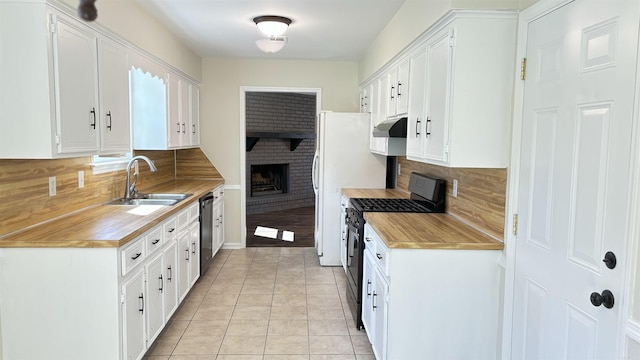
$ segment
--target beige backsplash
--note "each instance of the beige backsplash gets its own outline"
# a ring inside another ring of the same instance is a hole
[[[120,170],[94,176],[90,165],[91,157],[47,160],[0,160],[0,236],[89,206],[96,205],[123,196],[125,184],[125,170]],[[180,178],[222,178],[200,149],[183,149],[185,150],[151,151],[136,151],[134,155],[145,155],[153,160],[158,169],[155,173],[151,173],[146,163],[140,162],[139,169],[138,188],[149,187],[176,178],[176,170]],[[55,176],[57,184],[56,196],[48,196],[48,180],[49,176]],[[78,189],[78,173],[84,170],[85,188]]]
[[[397,187],[404,190],[408,189],[409,176],[411,172],[418,172],[447,180],[446,212],[459,218],[470,225],[479,229],[501,240],[504,240],[504,228],[507,174],[507,169],[450,168],[417,162],[408,160],[404,157],[398,157],[398,162],[401,167],[401,173],[398,177]],[[453,179],[458,179],[458,198],[453,197],[452,187]]]

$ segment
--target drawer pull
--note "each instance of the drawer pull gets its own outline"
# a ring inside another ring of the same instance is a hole
[[[170,233],[171,233],[175,231],[175,228],[171,228],[171,229],[167,231]]]
[[[373,240],[369,237],[365,237],[365,241],[367,242],[371,242]]]
[[[152,241],[152,244],[155,245],[161,240],[159,239],[154,239],[156,240]]]
[[[384,259],[383,258],[381,254],[380,253],[376,253],[376,257],[380,260]]]
[[[138,259],[141,255],[142,253],[140,252],[130,258],[133,259],[131,260],[135,260]]]

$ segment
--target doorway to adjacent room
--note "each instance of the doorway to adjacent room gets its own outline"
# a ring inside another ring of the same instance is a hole
[[[315,243],[314,235],[315,223],[315,197],[311,175],[315,146],[316,119],[319,108],[319,89],[261,88],[252,88],[242,90],[244,117],[244,154],[242,168],[244,211],[247,247],[278,246],[313,247]]]

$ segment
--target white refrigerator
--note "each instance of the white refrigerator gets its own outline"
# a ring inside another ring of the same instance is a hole
[[[386,157],[370,153],[370,113],[351,113],[321,112],[317,124],[316,152],[314,157],[312,174],[315,197],[315,243],[321,266],[340,266],[341,245],[341,188],[371,188],[384,189],[386,184]]]

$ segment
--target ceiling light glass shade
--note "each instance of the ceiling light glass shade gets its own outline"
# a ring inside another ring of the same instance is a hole
[[[287,41],[286,37],[282,36],[277,37],[272,37],[265,39],[256,40],[256,44],[258,48],[262,51],[266,53],[275,53],[279,51],[283,48]]]
[[[280,36],[284,34],[288,27],[291,23],[291,19],[285,17],[277,16],[260,16],[253,19],[257,26],[259,30],[267,36]]]

